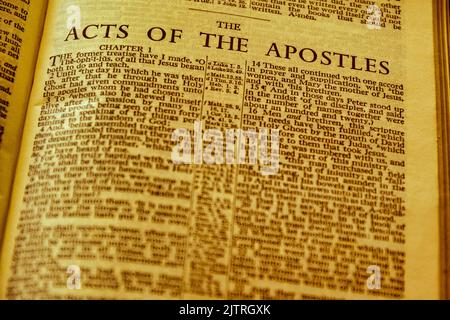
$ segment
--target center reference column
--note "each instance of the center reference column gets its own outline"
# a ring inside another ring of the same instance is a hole
[[[203,149],[196,138],[196,151],[203,150],[202,157],[196,156],[191,210],[190,235],[186,265],[186,278],[187,286],[184,298],[226,298],[228,290],[227,282],[230,262],[230,230],[233,220],[237,167],[231,163],[227,164],[225,143],[228,129],[238,129],[241,125],[242,103],[243,99],[245,75],[245,63],[236,64],[210,57],[207,60],[207,67],[201,118],[196,126],[202,125],[204,134]],[[209,145],[219,143],[223,146],[223,152],[211,151]],[[236,148],[232,147],[229,151],[234,152]],[[238,141],[236,135],[234,141]]]

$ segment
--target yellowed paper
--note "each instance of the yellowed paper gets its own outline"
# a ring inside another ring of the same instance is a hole
[[[8,220],[7,240],[2,249],[0,297],[11,299],[31,298],[246,299],[352,299],[439,298],[439,233],[436,112],[431,1],[380,2],[377,8],[351,2],[335,8],[324,0],[318,8],[305,9],[296,1],[284,1],[285,5],[269,7],[265,1],[230,1],[231,6],[202,4],[195,1],[115,1],[79,1],[69,17],[66,13],[72,1],[50,1],[34,86],[28,112],[17,177]],[[227,154],[237,155],[238,145],[232,145],[226,154],[216,142],[217,155],[207,148],[217,136],[225,140],[227,131],[232,130],[279,133],[280,163],[224,164]],[[185,164],[174,164],[172,134],[183,133],[190,151]],[[68,21],[75,21],[75,27],[66,26]]]
[[[25,114],[32,83],[46,7],[46,1],[33,1],[29,4],[19,1],[6,0],[1,3],[0,44],[0,162],[0,234],[3,235],[9,201],[22,132]]]

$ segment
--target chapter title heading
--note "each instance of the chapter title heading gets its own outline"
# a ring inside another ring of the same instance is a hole
[[[386,75],[390,73],[389,63],[388,61],[367,57],[362,57],[348,53],[337,52],[326,50],[317,50],[313,48],[301,47],[290,44],[282,44],[272,41],[264,52],[265,56],[288,60],[297,59],[305,63],[315,63],[327,66],[330,66]],[[81,28],[71,27],[64,41],[72,41],[102,39],[125,39],[129,37],[130,25],[104,24],[90,24]],[[239,52],[247,54],[250,40],[247,38],[217,33],[200,32],[198,33],[199,45],[206,48]],[[156,26],[147,30],[147,38],[152,42],[165,42],[171,44],[181,43],[183,39],[183,30],[179,29]],[[222,30],[241,31],[240,24],[221,21],[216,21],[217,27]]]

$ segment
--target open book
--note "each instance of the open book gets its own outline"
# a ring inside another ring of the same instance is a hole
[[[175,0],[1,0],[0,7],[0,232],[1,236],[0,299],[353,299],[446,298],[448,294],[449,159],[448,122],[449,80],[448,5],[447,1],[415,0]]]

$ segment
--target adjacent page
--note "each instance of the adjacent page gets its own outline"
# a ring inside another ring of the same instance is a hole
[[[377,1],[376,7],[365,1],[159,1],[59,1],[49,1],[46,24],[30,103],[1,262],[0,298],[182,298],[279,299],[436,298],[440,297],[439,202],[432,1]]]
[[[450,129],[450,44],[449,40],[450,34],[450,2],[446,1],[437,1],[435,4],[436,17],[435,22],[436,64],[437,73],[436,76],[437,81],[438,123],[440,154],[439,160],[440,174],[440,192],[441,204],[440,208],[441,218],[441,233],[442,269],[442,285],[445,299],[450,298],[450,230]]]
[[[0,2],[0,12],[1,16],[0,25],[0,165],[0,244],[3,235],[4,227],[19,149],[29,96],[33,79],[35,65],[41,36],[47,1],[41,0],[22,1],[12,0],[5,0]]]

